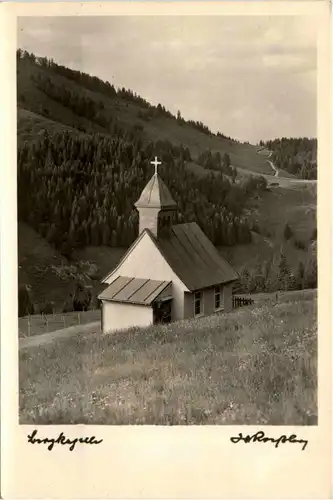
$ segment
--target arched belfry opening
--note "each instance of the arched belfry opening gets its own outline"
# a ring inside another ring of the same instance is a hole
[[[155,160],[150,163],[155,166],[155,172],[143,190],[138,201],[134,204],[139,213],[139,235],[145,229],[149,229],[156,238],[167,237],[169,233],[176,215],[177,205],[171,195],[169,190],[159,175],[157,169],[158,165],[162,165],[155,156]]]

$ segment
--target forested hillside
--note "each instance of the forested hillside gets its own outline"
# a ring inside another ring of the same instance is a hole
[[[155,155],[163,160],[159,172],[178,204],[178,222],[196,221],[207,235],[241,274],[240,291],[295,287],[316,286],[316,264],[313,259],[313,233],[315,222],[315,191],[302,191],[296,184],[295,191],[271,188],[267,183],[271,169],[264,155],[259,155],[256,146],[240,143],[219,132],[215,135],[203,123],[183,119],[180,110],[175,117],[161,104],[154,106],[130,90],[118,88],[97,78],[59,65],[50,60],[19,50],[17,56],[18,134],[18,211],[20,220],[19,231],[19,279],[22,284],[38,285],[38,297],[48,297],[48,287],[59,282],[62,275],[61,266],[71,269],[67,290],[71,279],[90,262],[95,266],[93,286],[97,286],[102,270],[107,272],[138,234],[138,215],[133,206],[153,172],[150,162]],[[43,266],[41,254],[34,259],[34,242],[39,239],[46,242],[50,254],[53,247],[57,261],[64,257],[64,264]],[[290,221],[292,236],[284,238],[284,227]],[[39,235],[30,238],[31,232],[21,230],[27,225]],[[61,292],[51,297],[58,305],[62,301]],[[304,263],[305,272],[297,266],[300,259]],[[266,271],[274,267],[277,271],[274,276]],[[58,273],[55,281],[51,276],[54,272]],[[43,275],[50,277],[43,283]]]
[[[138,217],[134,204],[152,173],[150,158],[156,153],[163,159],[163,166],[160,173],[178,204],[178,222],[196,221],[216,245],[231,245],[251,242],[251,236],[249,224],[244,216],[244,208],[253,194],[266,188],[266,180],[249,178],[241,184],[234,184],[221,173],[217,176],[209,175],[199,178],[184,168],[184,151],[163,142],[142,146],[139,138],[118,132],[111,137],[99,135],[73,138],[68,132],[56,134],[50,137],[46,132],[38,142],[26,143],[18,150],[18,194],[20,218],[29,224],[65,255],[69,257],[73,248],[88,246],[129,246],[138,234]]]
[[[302,179],[317,179],[317,140],[309,138],[286,138],[282,138],[264,142],[260,141],[260,145],[266,147],[272,151],[272,160],[279,169],[282,169]]]

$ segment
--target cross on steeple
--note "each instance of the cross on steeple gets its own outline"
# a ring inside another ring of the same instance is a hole
[[[139,234],[141,234],[143,230],[148,229],[152,234],[156,238],[168,237],[171,230],[172,224],[177,208],[176,202],[172,198],[171,194],[161,178],[158,174],[157,167],[163,163],[155,156],[154,160],[149,162],[155,167],[155,173],[150,179],[144,188],[138,200],[135,205],[139,213]]]
[[[153,165],[154,165],[155,169],[155,175],[157,175],[158,171],[157,173],[157,169],[158,165],[160,165],[163,163],[159,161],[158,160],[156,156],[155,157],[154,161],[149,162]]]

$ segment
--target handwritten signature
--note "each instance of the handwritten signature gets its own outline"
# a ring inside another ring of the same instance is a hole
[[[77,443],[92,445],[95,444],[99,444],[104,440],[96,440],[95,436],[82,438],[69,439],[61,432],[57,438],[48,438],[48,437],[41,439],[36,437],[37,435],[37,430],[35,429],[31,434],[27,436],[29,443],[34,444],[48,444],[47,448],[50,452],[52,450],[55,444],[65,445],[69,445],[69,451],[73,451]]]
[[[259,431],[252,435],[244,435],[244,437],[242,433],[239,433],[238,437],[231,437],[230,439],[232,443],[238,443],[242,441],[245,443],[258,442],[265,442],[263,443],[270,442],[275,443],[275,449],[281,444],[288,443],[293,443],[291,444],[297,443],[302,444],[302,451],[304,451],[309,441],[301,439],[297,439],[297,437],[294,433],[288,436],[282,435],[278,438],[266,437],[264,431]]]

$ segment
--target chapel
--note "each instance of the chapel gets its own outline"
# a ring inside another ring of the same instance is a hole
[[[101,303],[101,329],[105,333],[137,326],[142,327],[157,323],[163,323],[220,312],[229,312],[232,308],[232,285],[238,278],[238,274],[222,256],[200,228],[195,222],[175,224],[177,205],[170,192],[158,173],[157,166],[162,163],[155,158],[152,163],[155,167],[155,172],[143,190],[140,197],[135,204],[139,214],[139,233],[137,238],[127,251],[118,264],[102,281],[106,287],[99,296]]]

